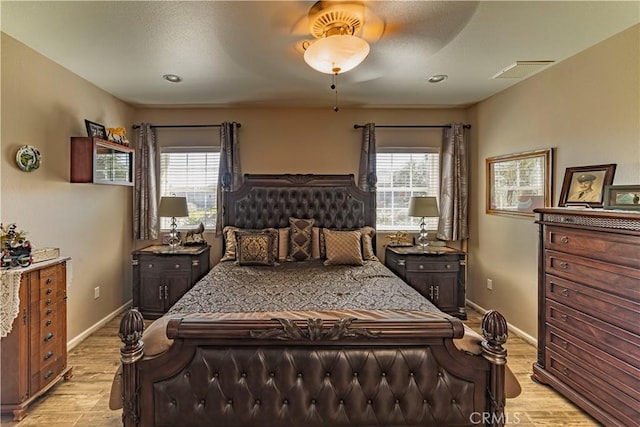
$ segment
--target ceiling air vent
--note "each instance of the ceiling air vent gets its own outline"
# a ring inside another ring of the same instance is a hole
[[[523,78],[538,71],[547,66],[555,62],[551,60],[542,60],[540,61],[517,61],[511,65],[505,68],[493,76],[492,75],[492,79],[513,78]]]

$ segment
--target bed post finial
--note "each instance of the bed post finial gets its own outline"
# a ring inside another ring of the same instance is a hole
[[[506,342],[508,337],[507,321],[498,311],[490,310],[483,315],[482,322],[482,332],[484,339],[482,343],[482,353],[484,358],[488,360],[491,364],[489,383],[489,390],[490,402],[488,402],[488,409],[491,415],[491,426],[496,427],[500,427],[504,425],[505,421],[504,406],[505,408],[505,370],[507,351],[503,346]]]
[[[139,418],[137,372],[137,367],[136,362],[143,357],[144,349],[144,345],[141,339],[144,329],[144,320],[142,314],[135,308],[133,308],[125,313],[120,322],[119,337],[124,344],[121,348],[122,374],[122,400],[123,408],[122,419],[124,427],[133,427],[138,425]]]

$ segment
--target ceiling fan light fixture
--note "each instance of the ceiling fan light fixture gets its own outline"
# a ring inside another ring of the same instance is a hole
[[[447,80],[448,76],[443,74],[438,74],[440,75],[435,75],[431,76],[428,78],[428,82],[433,83],[439,83],[444,81]]]
[[[322,73],[333,74],[344,73],[358,66],[368,56],[370,49],[369,44],[363,39],[353,35],[343,34],[329,36],[315,40],[307,47],[304,53],[304,59],[307,64],[314,69]]]
[[[174,74],[166,74],[161,77],[167,81],[174,83],[178,83],[182,81],[183,80],[182,77],[179,76]]]

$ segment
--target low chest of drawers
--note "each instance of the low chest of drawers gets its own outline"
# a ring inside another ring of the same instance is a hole
[[[209,265],[210,246],[196,246],[180,247],[175,250],[169,250],[167,246],[152,246],[132,252],[133,280],[133,305],[138,308],[146,319],[155,319],[161,316],[202,277],[209,271]]]
[[[458,250],[446,247],[427,247],[423,250],[420,246],[408,247],[387,247],[385,253],[385,265],[393,272],[428,299],[442,311],[466,320],[465,297],[466,253]]]
[[[533,379],[549,385],[607,426],[636,426],[640,417],[640,213],[549,208],[536,210],[540,227],[538,358],[533,367]]]
[[[10,274],[19,273],[20,280],[18,313],[12,324],[11,331],[0,340],[1,354],[1,402],[2,412],[12,412],[16,421],[26,417],[28,406],[36,399],[57,383],[62,378],[69,379],[72,374],[72,368],[67,365],[67,314],[66,267],[67,257],[52,260],[32,265],[14,272],[3,270],[3,286],[12,286],[6,281]]]

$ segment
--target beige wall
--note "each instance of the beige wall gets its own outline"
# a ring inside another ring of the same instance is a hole
[[[471,224],[472,236],[470,240],[468,298],[482,307],[499,309],[510,322],[532,336],[537,337],[537,227],[534,220],[485,214],[485,161],[487,157],[549,147],[556,147],[555,186],[554,207],[558,200],[566,167],[616,163],[615,184],[640,184],[640,25],[629,29],[486,100],[470,110],[472,129]],[[486,278],[493,278],[493,290],[486,290]]]
[[[69,183],[70,136],[85,136],[84,119],[110,125],[125,125],[131,122],[133,109],[107,93],[2,33],[1,44],[1,102],[2,106],[1,127],[1,205],[0,217],[3,224],[15,223],[28,233],[27,237],[35,247],[59,247],[62,254],[73,258],[69,268],[68,309],[68,338],[72,339],[105,317],[130,299],[130,278],[128,255],[131,249],[131,211],[132,189],[128,187]],[[42,167],[30,173],[23,172],[16,166],[15,158],[18,148],[26,143],[40,149],[43,159]],[[100,285],[101,293],[99,300],[93,298],[93,288]]]

